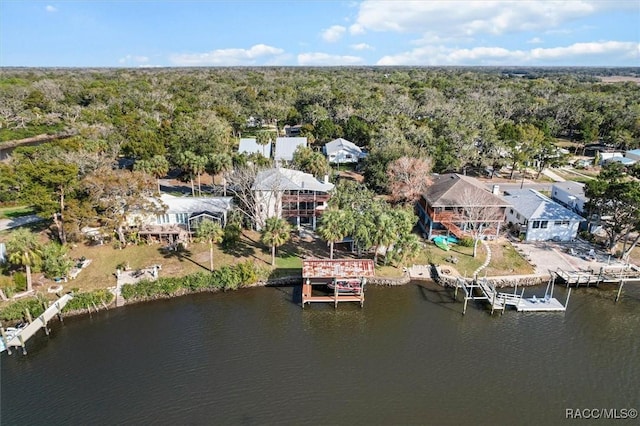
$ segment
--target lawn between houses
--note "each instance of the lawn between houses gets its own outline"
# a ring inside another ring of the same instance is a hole
[[[105,244],[101,246],[80,244],[73,247],[70,252],[70,256],[75,259],[82,258],[91,259],[91,263],[79,273],[76,279],[63,283],[64,291],[86,292],[115,286],[116,282],[115,272],[117,268],[125,265],[133,270],[146,268],[156,264],[161,265],[160,277],[176,277],[208,271],[209,259],[209,248],[207,243],[192,243],[184,251],[174,251],[166,250],[159,244],[146,244],[129,246],[121,250]],[[302,258],[329,258],[329,251],[326,243],[320,239],[304,240],[294,233],[291,240],[277,250],[276,266],[269,275],[270,278],[301,275]],[[487,253],[482,244],[478,248],[478,256],[473,259],[472,248],[455,245],[446,252],[429,242],[425,242],[417,257],[403,266],[414,264],[436,264],[453,266],[462,275],[470,276],[485,261]],[[271,269],[271,257],[269,248],[260,243],[258,232],[245,230],[240,241],[228,249],[214,244],[214,269],[252,259],[257,265],[267,270]],[[497,242],[491,242],[492,260],[486,271],[488,275],[528,274],[533,272],[532,268],[505,239]],[[48,287],[56,283],[45,278],[39,273],[34,273],[34,289],[48,298],[55,297],[47,293]],[[376,275],[383,277],[399,277],[403,275],[402,265],[396,266],[381,266],[376,268]],[[334,258],[348,257],[353,258],[353,253],[337,249]],[[445,260],[454,255],[459,261],[454,265]],[[1,302],[1,307],[12,302]]]

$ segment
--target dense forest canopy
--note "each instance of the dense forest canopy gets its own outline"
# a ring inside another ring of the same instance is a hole
[[[92,151],[108,152],[148,161],[158,155],[166,157],[173,166],[179,166],[181,155],[187,151],[200,159],[223,154],[232,155],[238,137],[255,134],[258,129],[246,126],[250,117],[265,127],[302,124],[302,135],[307,136],[315,148],[337,137],[344,137],[367,149],[370,155],[364,170],[368,185],[379,192],[386,189],[386,166],[400,157],[431,157],[435,172],[518,163],[545,155],[545,142],[561,137],[585,143],[603,141],[624,150],[640,146],[640,86],[635,82],[604,83],[598,76],[619,75],[639,76],[639,69],[561,68],[428,68],[410,67],[266,68],[126,69],[37,69],[3,68],[0,75],[0,142],[47,133],[69,132]]]

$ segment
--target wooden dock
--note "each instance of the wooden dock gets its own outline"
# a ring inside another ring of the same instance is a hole
[[[73,297],[71,294],[65,294],[56,301],[51,304],[42,314],[32,321],[30,320],[28,325],[26,327],[18,329],[14,334],[8,335],[0,325],[0,337],[5,348],[10,355],[11,353],[11,347],[21,347],[24,355],[26,355],[26,351],[25,342],[32,337],[42,328],[44,329],[46,334],[49,335],[49,330],[47,326],[48,322],[57,315],[60,316],[62,310]]]
[[[339,302],[358,302],[362,308],[364,304],[364,291],[367,278],[374,276],[375,267],[372,260],[350,259],[327,260],[321,259],[309,259],[303,260],[302,307],[307,303],[319,302],[332,303],[337,308]],[[333,285],[333,290],[322,295],[314,294],[313,287],[326,286]],[[341,289],[339,285],[340,281],[356,281],[360,284],[349,290]]]
[[[492,314],[496,311],[501,311],[503,314],[507,307],[513,307],[519,312],[565,312],[571,292],[570,288],[564,305],[553,296],[554,282],[550,280],[543,298],[534,297],[524,297],[524,288],[519,295],[515,286],[513,293],[499,292],[496,290],[494,285],[490,283],[485,279],[470,282],[461,278],[456,281],[454,293],[454,300],[456,300],[458,289],[462,289],[464,293],[464,297],[463,316],[466,312],[467,305],[469,300],[484,300],[490,305]]]

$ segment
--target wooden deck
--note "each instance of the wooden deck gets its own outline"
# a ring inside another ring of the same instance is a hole
[[[303,261],[302,304],[303,309],[306,303],[333,303],[336,308],[339,302],[355,302],[360,303],[361,307],[364,305],[364,290],[366,282],[366,278],[374,276],[375,267],[372,260],[352,259],[338,259],[334,260],[320,259],[308,259]],[[313,287],[327,286],[331,283],[335,284],[338,281],[351,279],[360,280],[361,284],[358,289],[345,292],[339,291],[338,285],[334,285],[333,293],[318,294],[314,295]]]

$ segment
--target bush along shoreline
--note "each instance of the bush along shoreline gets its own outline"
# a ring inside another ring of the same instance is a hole
[[[134,284],[124,284],[121,289],[121,294],[125,301],[126,305],[161,299],[167,299],[185,295],[206,292],[232,291],[242,288],[273,285],[290,285],[300,281],[302,276],[290,276],[268,279],[269,270],[248,260],[234,265],[224,266],[212,272],[200,272],[180,277],[161,277],[154,281],[144,280]],[[73,298],[67,304],[62,312],[64,316],[73,316],[86,314],[109,308],[115,303],[115,295],[107,288],[89,292],[73,293]],[[26,321],[26,309],[34,319],[43,313],[46,301],[39,298],[31,298],[17,301],[0,310],[0,321],[9,325],[17,322]],[[409,276],[398,278],[371,278],[369,282],[373,285],[403,285],[410,281]]]
[[[180,277],[161,277],[154,281],[143,280],[135,284],[126,284],[122,286],[121,293],[127,304],[165,298],[169,298],[194,293],[207,292],[229,291],[251,286],[265,278],[267,271],[257,266],[251,261],[246,261],[237,264],[223,267],[212,272],[200,272]]]

